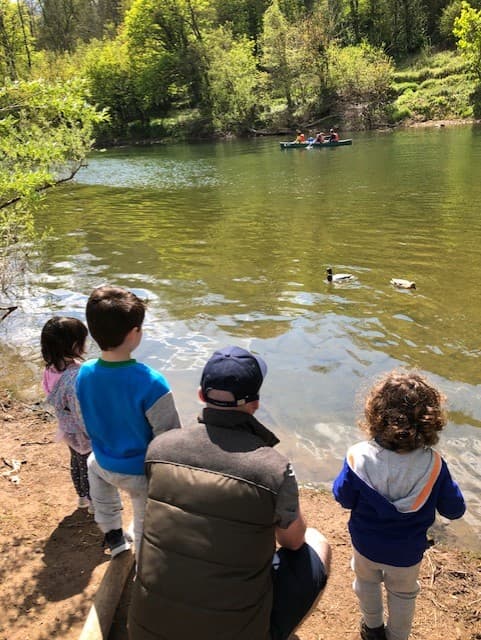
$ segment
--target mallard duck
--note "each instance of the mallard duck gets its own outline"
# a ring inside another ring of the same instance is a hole
[[[327,276],[327,280],[328,282],[337,283],[341,283],[349,281],[355,278],[352,274],[345,273],[337,274],[333,274],[332,272],[332,268],[327,268],[326,270]]]
[[[407,289],[416,289],[416,285],[414,281],[406,280],[408,279],[402,279],[394,278],[390,280],[390,284],[398,288]]]

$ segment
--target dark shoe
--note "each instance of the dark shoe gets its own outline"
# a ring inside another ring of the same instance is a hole
[[[385,629],[384,625],[374,628],[369,628],[362,620],[360,630],[360,636],[362,640],[386,640]]]
[[[114,529],[116,530],[111,530],[105,534],[104,541],[104,545],[110,549],[111,557],[112,558],[124,551],[130,549],[130,544],[124,536],[122,529]]]

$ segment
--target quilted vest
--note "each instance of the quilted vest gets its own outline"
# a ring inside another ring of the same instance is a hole
[[[275,546],[275,508],[277,491],[283,481],[287,460],[270,447],[278,442],[275,436],[250,415],[241,412],[206,409],[204,413],[205,424],[168,432],[154,439],[147,452],[146,467],[149,480],[149,491],[139,563],[129,615],[129,640],[268,640],[272,595],[271,564]]]

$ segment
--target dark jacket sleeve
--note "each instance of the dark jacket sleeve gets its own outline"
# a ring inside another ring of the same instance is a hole
[[[466,508],[464,498],[457,484],[452,478],[448,468],[444,460],[443,461],[443,471],[440,490],[436,506],[436,508],[440,515],[449,519],[458,519],[464,515]]]
[[[353,509],[356,505],[358,498],[358,491],[354,486],[352,480],[352,472],[346,460],[344,460],[343,468],[333,483],[333,494],[335,499],[346,509]]]

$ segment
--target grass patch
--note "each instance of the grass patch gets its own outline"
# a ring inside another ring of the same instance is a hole
[[[421,120],[458,119],[472,117],[473,113],[472,100],[472,95],[475,85],[467,70],[465,62],[460,55],[452,51],[446,51],[428,55],[425,51],[416,57],[404,62],[397,70],[394,75],[393,92],[397,97],[394,102],[391,116],[392,122],[397,123],[407,119]]]

